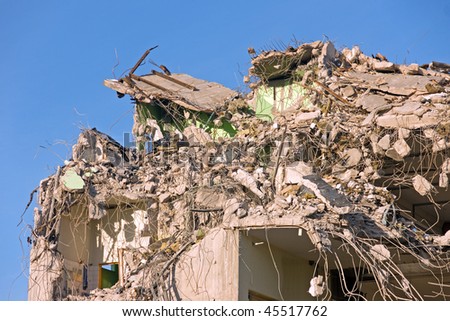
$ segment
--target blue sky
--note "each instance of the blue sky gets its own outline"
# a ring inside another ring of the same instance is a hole
[[[128,1],[104,0],[50,1],[0,0],[0,84],[1,104],[0,148],[1,154],[0,215],[3,221],[0,243],[3,258],[0,267],[0,300],[26,300],[28,266],[27,224],[32,224],[32,209],[36,204],[35,200],[24,216],[24,224],[17,226],[31,191],[38,185],[40,180],[54,173],[57,166],[70,157],[71,146],[76,140],[81,128],[95,127],[122,142],[123,132],[130,132],[132,124],[132,106],[128,98],[118,99],[115,93],[102,85],[102,81],[107,78],[119,77],[127,68],[131,68],[146,49],[159,45],[149,56],[157,63],[166,65],[173,72],[183,72],[199,78],[218,82],[233,89],[242,88],[242,78],[249,66],[248,46],[260,49],[287,44],[293,39],[304,42],[331,39],[338,49],[358,45],[368,55],[380,52],[390,60],[399,63],[427,63],[433,60],[450,62],[450,2],[445,0],[373,1],[162,1]],[[146,73],[153,68],[147,63],[137,73]]]

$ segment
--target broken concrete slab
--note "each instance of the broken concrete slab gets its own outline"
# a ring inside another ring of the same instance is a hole
[[[410,154],[411,149],[404,139],[400,139],[395,142],[393,146],[386,151],[386,156],[387,156],[397,161],[402,161],[404,157],[405,157]]]
[[[179,106],[189,110],[210,113],[221,107],[227,102],[239,96],[237,92],[216,83],[196,78],[189,75],[180,73],[167,75],[157,72],[153,72],[142,76],[138,76],[132,73],[119,80],[113,80],[109,79],[104,81],[105,86],[123,94],[128,94],[141,103],[155,104],[160,99],[165,99]]]
[[[352,86],[348,85],[341,89],[341,95],[345,97],[345,98],[349,98],[355,96],[356,94],[356,92]]]
[[[362,127],[371,126],[373,125],[376,115],[384,111],[390,110],[393,107],[389,104],[385,104],[387,105],[384,105],[377,107],[369,113],[366,118],[362,121],[361,125]]]
[[[193,126],[189,126],[184,129],[183,134],[186,138],[190,145],[205,144],[212,141],[212,139],[210,135],[203,129],[192,125]]]
[[[441,167],[442,172],[448,174],[450,173],[450,158],[446,158],[443,163]]]
[[[148,192],[153,194],[154,192],[155,194],[158,184],[155,182],[152,181],[145,183],[144,188],[144,190]]]
[[[370,112],[382,106],[387,105],[387,101],[384,97],[379,95],[368,94],[366,95],[360,96],[356,101],[355,103],[356,107],[361,107],[366,110]]]
[[[441,122],[440,113],[434,110],[433,111],[429,111],[423,114],[420,121],[421,121],[421,127],[418,128],[421,128],[430,126],[434,126]]]
[[[224,206],[224,215],[228,217],[229,216],[235,213],[241,207],[243,203],[241,202],[236,198],[232,198],[225,201]]]
[[[420,128],[425,126],[420,122],[420,118],[416,115],[384,115],[378,117],[376,121],[377,125],[381,127],[390,128],[398,128],[415,129]]]
[[[449,94],[444,92],[440,92],[440,93],[431,94],[422,96],[421,102],[427,103],[425,102],[438,103],[442,103],[444,104],[449,102]]]
[[[302,184],[306,187],[312,190],[316,196],[325,203],[329,207],[333,209],[340,214],[345,214],[350,212],[352,208],[352,205],[346,197],[346,196],[340,193],[334,188],[324,181],[321,177],[316,174],[313,174],[302,177]]]
[[[411,130],[403,128],[399,128],[398,131],[398,135],[399,139],[406,139],[410,137],[411,131]]]
[[[424,196],[428,194],[432,190],[432,186],[430,182],[427,179],[420,175],[417,175],[413,177],[412,181],[414,189],[422,196]]]
[[[360,161],[362,157],[362,153],[361,153],[360,149],[354,148],[352,148],[345,151],[344,152],[343,159],[345,159],[345,167],[353,167],[359,164]]]
[[[352,49],[346,48],[343,49],[342,52],[346,59],[349,63],[354,63],[358,62],[359,59],[361,54],[361,50],[360,50],[359,46],[354,46]]]
[[[100,162],[107,163],[111,163],[115,166],[119,166],[130,160],[128,159],[129,151],[108,135],[104,134],[94,128],[86,130],[79,135],[78,142],[73,147],[72,158],[77,162],[83,161],[90,163]]]
[[[358,176],[359,172],[355,169],[349,169],[344,172],[344,173],[337,175],[337,176],[342,183],[347,183],[351,180],[356,178]]]
[[[449,179],[447,174],[445,173],[441,173],[439,176],[439,187],[447,189],[449,185]]]
[[[402,65],[399,66],[399,70],[404,74],[409,75],[422,75],[422,72],[419,65],[414,63],[413,64],[407,65],[408,66]]]
[[[336,56],[337,52],[332,42],[326,42],[323,47],[320,56],[318,57],[319,67],[322,68],[321,73],[320,71],[321,77],[326,77],[331,76],[331,68],[336,64],[334,63]]]
[[[370,250],[371,255],[375,257],[375,259],[379,260],[380,261],[385,261],[389,259],[390,259],[391,255],[390,252],[385,245],[381,244],[377,244],[373,246],[372,246]]]
[[[161,193],[158,197],[160,203],[164,203],[168,202],[171,198],[171,194],[167,192],[163,193]]]
[[[223,208],[225,204],[226,200],[226,196],[220,190],[212,188],[200,188],[196,193],[195,202],[202,208]]]
[[[81,176],[79,176],[73,169],[69,169],[62,175],[61,179],[65,187],[69,190],[80,190],[84,189],[85,183]]]
[[[403,105],[399,107],[394,107],[392,110],[393,113],[397,114],[406,115],[414,113],[415,111],[421,107],[421,103],[419,102],[410,102],[408,101]]]
[[[265,80],[278,79],[284,77],[297,67],[310,61],[315,56],[316,58],[320,54],[323,44],[321,41],[309,44],[307,43],[300,45],[296,50],[289,50],[289,48],[283,52],[273,50],[262,52],[257,56],[252,59],[252,66],[249,71],[249,75],[255,75]]]
[[[303,162],[299,161],[290,164],[285,167],[284,184],[300,184],[303,176],[312,174],[312,167]]]
[[[239,219],[241,219],[247,216],[248,214],[248,210],[246,208],[242,208],[242,207],[237,210],[236,214]]]
[[[265,195],[265,193],[261,191],[258,187],[257,180],[256,182],[255,178],[246,171],[239,168],[236,172],[232,173],[232,175],[233,179],[249,189],[252,192],[260,198],[263,198]]]
[[[310,287],[308,290],[308,294],[309,292],[312,297],[317,297],[323,294],[324,290],[324,285],[323,276],[321,275],[315,277],[310,280]]]
[[[432,146],[432,151],[434,152],[438,152],[443,151],[450,148],[450,143],[447,139],[443,138],[436,141],[434,139]]]
[[[372,65],[372,66],[375,71],[382,72],[395,72],[397,69],[396,65],[394,63],[386,61],[374,61]]]
[[[379,73],[375,74],[370,74],[366,72],[358,71],[350,71],[346,74],[352,79],[357,79],[366,84],[368,88],[374,88],[389,94],[409,97],[417,92],[427,93],[426,85],[433,81],[440,83],[443,81],[443,77],[431,76],[425,77],[417,75],[389,74],[383,74]]]
[[[295,118],[295,122],[298,123],[307,122],[316,119],[320,118],[321,114],[320,110],[316,110],[318,111],[310,112],[302,112],[298,114]]]
[[[332,42],[327,42],[323,45],[321,54],[319,57],[319,66],[323,66],[327,68],[332,66],[329,64],[334,61],[337,52]]]
[[[387,150],[390,146],[390,136],[389,134],[385,134],[377,143],[377,145],[384,150]]]

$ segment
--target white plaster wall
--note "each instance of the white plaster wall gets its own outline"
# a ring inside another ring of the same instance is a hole
[[[60,230],[58,242],[58,251],[62,254],[64,266],[63,284],[61,286],[66,288],[68,294],[79,294],[83,292],[82,286],[83,272],[83,264],[89,265],[91,258],[90,243],[92,239],[92,224],[88,222],[85,213],[81,212],[77,206],[71,211],[70,215],[64,215],[61,217]],[[96,288],[91,284],[88,278],[88,290]]]
[[[241,234],[240,240],[239,267],[239,300],[248,301],[248,292],[250,290],[277,300],[312,300],[313,298],[307,293],[314,270],[312,266],[309,265],[307,260],[301,258],[293,255],[276,247],[271,246],[272,253],[275,260],[273,260],[266,242],[259,245],[254,245],[262,242],[260,240]]]
[[[90,229],[90,225],[86,223],[87,219],[83,212],[78,212],[76,207],[70,214],[61,216],[60,228],[58,242],[58,251],[62,254],[64,258],[73,262],[86,263],[89,261],[89,255]]]
[[[88,264],[88,285],[87,292],[98,287],[98,265],[102,263],[111,262],[118,262],[118,248],[137,248],[142,247],[147,248],[150,242],[150,236],[141,236],[142,231],[144,231],[148,222],[148,218],[147,211],[129,208],[125,209],[118,208],[107,211],[107,215],[98,220],[91,220],[87,223],[81,218],[87,215],[78,207],[74,207],[70,215],[63,216],[61,220],[58,248],[64,258],[66,273],[67,276],[78,267],[82,269],[82,264]],[[69,287],[74,288],[73,282],[66,282]]]
[[[442,276],[441,275],[437,275],[438,279],[434,278],[428,271],[424,270],[423,275],[405,275],[411,283],[422,296],[424,300],[429,301],[443,301],[445,296],[448,298],[450,295],[450,289],[448,286],[450,283],[450,272]],[[365,295],[366,299],[370,301],[374,300],[376,301],[383,300],[379,292],[377,285],[375,281],[365,281],[362,286],[361,291]],[[396,294],[404,298],[405,298],[405,294],[401,293],[398,290]],[[439,287],[433,283],[441,283],[445,286]],[[441,292],[444,296],[436,294]],[[444,280],[440,280],[441,276]],[[392,288],[391,290],[396,291]]]
[[[175,291],[173,291],[175,298],[186,300],[201,300],[205,301],[214,300],[237,300],[238,296],[238,232],[216,228],[208,232],[203,240],[193,246],[189,251],[182,255],[175,269]]]
[[[147,248],[150,242],[151,236],[141,236],[141,232],[145,229],[148,222],[148,216],[146,211],[142,210],[116,208],[112,210],[108,210],[106,215],[99,220],[93,221],[94,228],[93,243],[90,250],[93,264],[97,264],[109,262],[118,262],[118,248]]]
[[[59,256],[55,256],[53,251],[48,250],[46,241],[42,238],[36,240],[37,244],[31,249],[30,256],[30,273],[28,285],[28,300],[37,300],[46,301],[53,300],[54,296],[54,284],[58,283],[61,278],[62,274],[63,263]]]

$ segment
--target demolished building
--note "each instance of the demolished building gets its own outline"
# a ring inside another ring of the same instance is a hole
[[[53,175],[41,181],[31,240],[29,291],[29,300],[447,300],[450,296],[450,73],[450,66],[442,63],[399,65],[389,62],[383,55],[365,56],[358,47],[337,51],[331,42],[318,41],[282,51],[264,51],[257,54],[250,50],[252,66],[246,79],[252,91],[244,95],[219,85],[183,74],[153,71],[149,75],[138,76],[134,74],[145,55],[125,78],[104,81],[120,97],[129,94],[136,104],[133,133],[136,138],[136,149],[124,147],[110,137],[93,129],[83,131],[73,149],[73,157]]]

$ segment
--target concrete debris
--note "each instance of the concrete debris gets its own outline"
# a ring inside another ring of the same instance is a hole
[[[366,110],[370,112],[371,112],[378,108],[387,104],[387,100],[382,96],[370,94],[366,94],[368,95],[363,95],[357,99],[355,103],[356,107],[361,107]]]
[[[93,128],[85,131],[81,134],[76,145],[73,146],[73,160],[76,162],[85,161],[90,163],[94,162],[111,163],[115,166],[120,166],[124,164],[124,162],[129,161],[128,155],[124,152],[124,148],[116,141],[109,136],[100,132]]]
[[[386,61],[374,61],[372,66],[375,71],[380,72],[394,72],[397,70],[397,66],[394,63]]]
[[[408,102],[403,105],[399,107],[394,107],[392,110],[393,113],[404,115],[412,114],[416,111],[421,107],[421,103],[419,102]]]
[[[448,176],[446,173],[441,173],[439,176],[439,187],[447,189],[449,185],[449,181]]]
[[[351,49],[347,48],[343,48],[342,53],[346,59],[349,63],[357,63],[359,62],[359,58],[362,53],[359,47],[360,46],[355,46]]]
[[[83,189],[85,185],[84,181],[81,176],[80,176],[73,170],[69,170],[65,172],[65,173],[61,178],[62,181],[64,185],[69,191],[72,190],[81,190]]]
[[[348,85],[341,89],[341,94],[346,98],[352,97],[357,94],[356,93],[356,92],[352,86]]]
[[[152,71],[150,75],[139,76],[135,73],[139,63],[122,79],[105,81],[105,85],[136,101],[133,130],[136,146],[123,146],[109,136],[94,129],[83,130],[73,148],[72,159],[65,161],[55,174],[41,181],[31,236],[30,299],[63,300],[225,300],[247,299],[255,290],[250,285],[264,282],[259,271],[273,271],[273,259],[280,263],[281,280],[296,280],[295,289],[288,283],[261,295],[277,299],[301,300],[311,296],[323,299],[421,300],[428,297],[448,298],[442,287],[423,290],[428,281],[448,282],[449,215],[450,135],[450,68],[442,63],[400,65],[389,62],[383,55],[367,56],[357,46],[338,51],[331,42],[316,41],[284,50],[252,51],[248,80],[251,91],[246,96],[216,84],[185,75]],[[306,274],[300,278],[288,271]]]
[[[415,175],[417,176],[413,177],[412,181],[414,189],[421,195],[424,196],[428,194],[432,189],[432,185],[431,184],[427,179],[420,175]]]
[[[223,208],[226,201],[226,198],[224,194],[219,191],[207,188],[202,188],[197,191],[195,201],[197,204],[203,208]]]
[[[348,200],[346,196],[340,193],[334,188],[327,183],[321,178],[317,174],[312,174],[303,177],[302,184],[314,192],[315,196],[322,200],[329,208],[335,211],[340,214],[345,214],[350,212],[352,208],[352,204]]]
[[[240,169],[237,170],[237,171],[232,174],[232,177],[238,182],[247,188],[257,196],[260,198],[264,198],[265,194],[258,188],[258,184],[256,179],[254,177],[244,170]]]
[[[183,130],[183,134],[186,138],[189,143],[189,144],[193,145],[200,144],[205,144],[212,141],[212,139],[210,135],[205,130],[196,127],[192,125],[187,127]]]
[[[362,154],[359,149],[355,148],[350,148],[352,149],[349,149],[344,152],[345,166],[348,167],[353,167],[358,165],[359,164],[362,157]]]
[[[398,131],[398,135],[399,139],[404,139],[404,140],[409,138],[411,133],[411,130],[410,130],[403,128],[399,128]]]
[[[319,276],[312,278],[310,282],[310,287],[308,291],[312,297],[317,297],[323,294],[324,291],[323,276],[319,275]]]
[[[318,64],[319,68],[322,68],[320,74],[322,77],[326,77],[331,76],[332,72],[331,71],[333,65],[335,65],[336,56],[337,52],[332,42],[328,42],[323,45],[323,46],[321,54],[318,58]]]
[[[312,120],[317,119],[320,117],[321,113],[320,111],[316,111],[312,112],[308,112],[300,113],[296,116],[295,121],[296,123],[307,122]]]
[[[406,65],[400,65],[399,68],[402,74],[411,75],[422,75],[423,73],[418,64],[412,63],[414,64]]]
[[[442,165],[442,173],[449,174],[450,174],[450,158],[446,158]]]
[[[299,161],[290,164],[286,166],[285,171],[285,176],[284,183],[287,184],[301,184],[303,176],[309,175],[312,174],[312,167],[304,163],[304,162]]]
[[[389,251],[385,245],[381,244],[377,244],[373,246],[372,246],[370,250],[371,254],[378,260],[381,261],[385,261],[389,259],[390,259],[391,256]]]
[[[450,246],[450,230],[443,235],[444,236],[439,236],[435,237],[435,241],[437,245],[438,244],[442,246]]]
[[[377,125],[381,127],[390,128],[399,128],[416,129],[424,127],[426,125],[420,122],[420,118],[416,115],[394,115],[390,114],[388,115],[384,115],[377,118]]]
[[[238,209],[242,208],[243,203],[241,202],[236,198],[232,198],[232,199],[227,200],[224,205],[224,216],[227,217],[237,212],[238,210]]]
[[[386,156],[387,156],[397,161],[402,161],[404,157],[405,157],[410,154],[411,149],[404,139],[399,139],[393,144],[392,148],[389,148],[386,152]]]
[[[377,145],[384,150],[387,150],[390,146],[390,136],[389,134],[385,134],[378,142]]]

